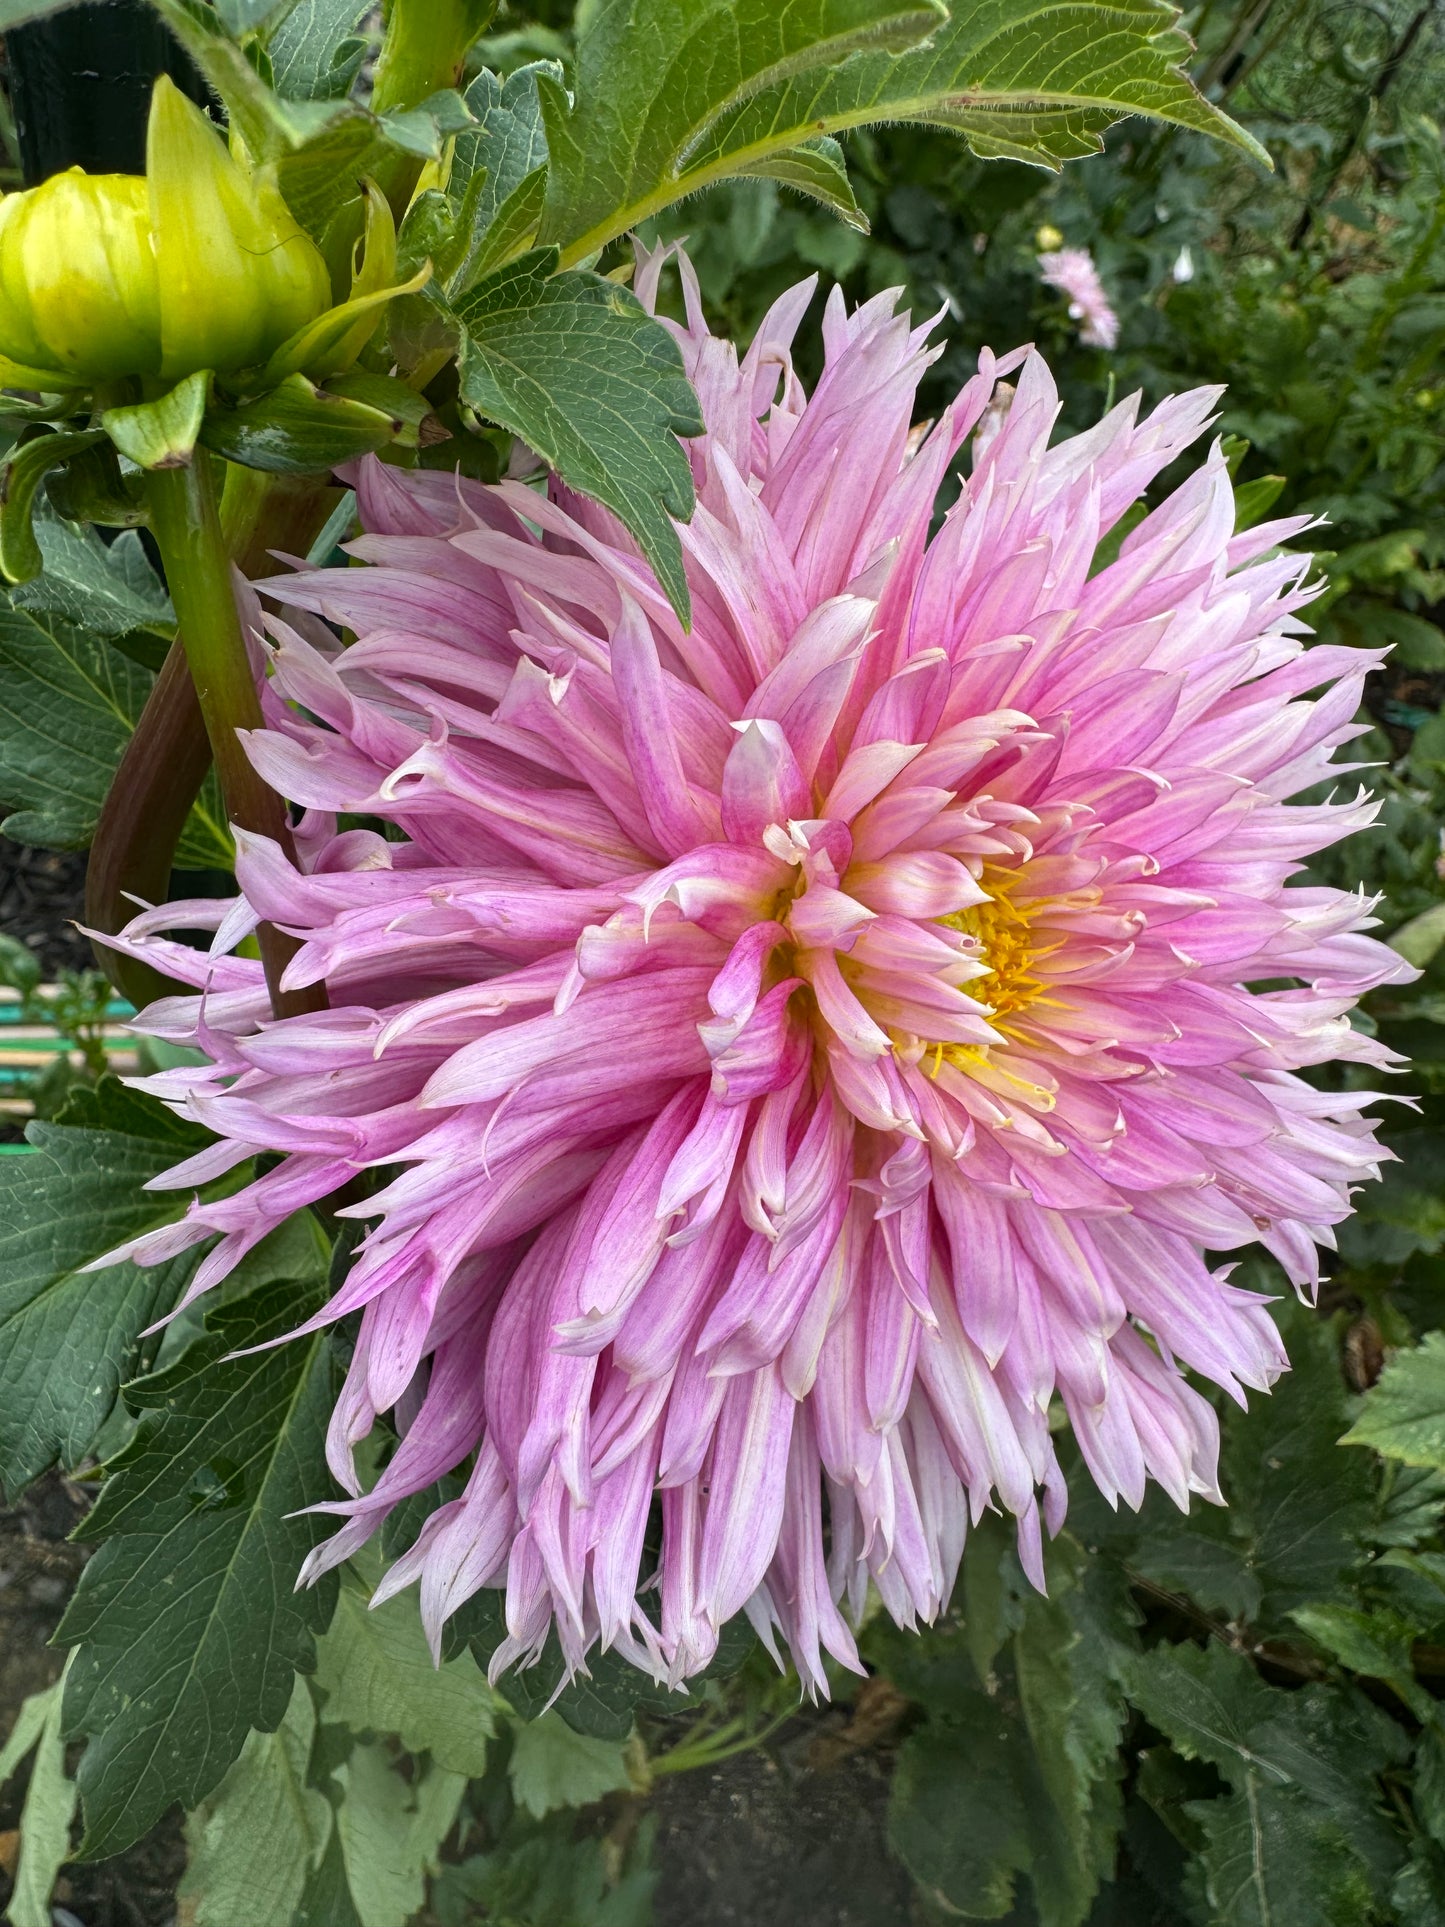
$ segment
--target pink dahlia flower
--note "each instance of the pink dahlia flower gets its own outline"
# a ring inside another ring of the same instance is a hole
[[[1038,259],[1042,282],[1066,295],[1070,317],[1079,324],[1079,338],[1083,344],[1112,350],[1117,345],[1119,322],[1102,285],[1090,250],[1082,248],[1063,248],[1039,254]]]
[[[1215,390],[1170,400],[1139,422],[1135,400],[1050,448],[1059,402],[1036,354],[990,355],[925,439],[910,434],[916,385],[936,352],[887,296],[824,314],[825,372],[809,396],[788,357],[812,284],[783,297],[743,358],[706,332],[690,277],[690,325],[675,329],[708,423],[691,452],[700,505],[681,535],[695,615],[685,630],[620,526],[576,495],[362,464],[357,565],[279,578],[257,768],[305,811],[299,870],[263,840],[242,838],[237,902],[172,905],[136,918],[124,944],[202,993],[152,1005],[141,1028],[204,1049],[211,1062],[149,1083],[218,1140],[161,1181],[190,1190],[262,1150],[284,1154],[262,1177],[131,1247],[146,1262],[216,1237],[191,1290],[205,1292],[286,1215],[373,1169],[380,1186],[346,1211],[372,1225],[322,1322],[362,1313],[329,1444],[342,1526],[309,1562],[311,1576],[355,1551],[399,1501],[464,1465],[467,1482],[388,1572],[381,1597],[417,1579],[430,1636],[480,1586],[506,1587],[505,1664],[537,1655],[553,1623],[572,1668],[600,1645],[674,1681],[705,1666],[730,1615],[784,1637],[807,1686],[827,1690],[822,1654],[857,1665],[851,1627],[870,1583],[899,1622],[933,1619],[950,1594],[970,1519],[1005,1508],[1034,1581],[1067,1501],[1048,1416],[1058,1399],[1103,1493],[1137,1507],[1151,1475],[1178,1502],[1217,1497],[1215,1411],[1185,1375],[1263,1391],[1287,1363],[1265,1303],[1203,1257],[1263,1241],[1301,1286],[1379,1156],[1358,1091],[1321,1092],[1302,1068],[1386,1057],[1347,1017],[1362,990],[1405,974],[1354,895],[1288,881],[1307,855],[1371,820],[1368,801],[1287,802],[1329,776],[1372,655],[1302,642],[1307,558],[1278,553],[1299,520],[1235,534],[1230,478],[1219,448],[1093,573],[1099,540],[1208,421]],[[261,916],[302,940],[289,981],[327,986],[329,1010],[272,1021],[259,967],[235,948]],[[934,497],[1001,376],[1018,371],[1013,406],[936,533]],[[373,1488],[360,1488],[351,1454],[387,1410],[401,1439]],[[216,929],[209,956],[162,934],[177,924]],[[637,278],[650,302],[662,263],[652,255]]]

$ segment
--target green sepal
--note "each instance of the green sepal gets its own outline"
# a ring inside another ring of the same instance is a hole
[[[32,525],[36,499],[41,482],[48,473],[101,440],[100,431],[67,431],[39,434],[15,447],[0,467],[0,571],[11,584],[27,581],[40,574],[44,563]]]
[[[275,474],[316,474],[411,434],[413,447],[421,425],[430,405],[401,382],[378,376],[339,377],[335,390],[323,389],[298,372],[287,377],[268,394],[233,410],[217,406],[208,413],[202,433],[203,443],[229,461]]]
[[[145,470],[186,467],[200,436],[213,378],[210,370],[200,370],[190,375],[165,394],[148,402],[105,410],[101,417],[102,426],[119,452]]]
[[[283,343],[260,373],[254,385],[258,391],[271,388],[302,369],[325,367],[347,338],[358,320],[397,298],[419,292],[431,278],[432,267],[428,261],[407,281],[392,287],[364,294],[332,308]]]
[[[55,368],[43,368],[19,363],[0,355],[0,389],[12,389],[53,394],[65,394],[86,386],[85,380],[74,373]]]

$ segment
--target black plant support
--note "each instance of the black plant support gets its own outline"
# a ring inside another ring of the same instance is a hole
[[[5,36],[7,75],[25,185],[30,186],[74,164],[93,172],[143,172],[146,120],[153,80],[164,71],[199,102],[207,99],[205,88],[191,63],[144,0],[105,0],[70,8],[53,17],[13,29]]]

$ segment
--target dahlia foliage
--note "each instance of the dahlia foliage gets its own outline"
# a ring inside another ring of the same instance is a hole
[[[705,1667],[731,1614],[785,1639],[807,1686],[826,1690],[822,1653],[856,1666],[851,1628],[871,1583],[897,1621],[931,1620],[949,1596],[970,1519],[1004,1507],[1033,1580],[1067,1503],[1048,1413],[1059,1399],[1099,1488],[1137,1507],[1150,1475],[1180,1504],[1217,1499],[1215,1412],[1184,1375],[1263,1391],[1287,1363],[1266,1304],[1202,1256],[1264,1242],[1301,1287],[1380,1156],[1357,1091],[1322,1093],[1296,1073],[1332,1060],[1385,1061],[1347,1015],[1362,990],[1408,973],[1370,937],[1359,897],[1288,881],[1302,859],[1371,819],[1365,800],[1292,804],[1350,735],[1369,652],[1303,645],[1306,557],[1278,553],[1298,519],[1240,534],[1219,447],[1092,573],[1100,540],[1208,421],[1217,390],[1173,398],[1139,422],[1135,400],[1050,448],[1059,400],[1040,357],[992,354],[928,432],[912,427],[916,384],[938,351],[885,294],[850,315],[835,291],[823,317],[826,371],[808,396],[788,354],[813,284],[782,297],[743,358],[706,332],[686,261],[690,324],[675,329],[708,424],[690,450],[700,504],[682,536],[694,613],[685,629],[619,524],[567,491],[362,465],[357,567],[295,573],[269,582],[267,726],[249,745],[258,770],[305,811],[299,872],[261,839],[242,841],[237,902],[174,904],[136,917],[122,943],[199,991],[151,1006],[140,1028],[209,1056],[148,1085],[219,1138],[161,1182],[200,1188],[262,1149],[284,1155],[260,1177],[130,1248],[148,1263],[220,1234],[191,1287],[204,1293],[285,1216],[375,1169],[378,1186],[343,1213],[374,1222],[320,1323],[362,1313],[329,1444],[341,1522],[307,1577],[354,1553],[399,1501],[466,1464],[467,1482],[388,1572],[380,1597],[417,1580],[430,1636],[480,1586],[507,1588],[501,1667],[536,1656],[553,1623],[573,1669],[600,1646],[674,1682]],[[289,982],[326,985],[328,1010],[272,1021],[259,965],[237,949],[260,917],[302,939]],[[1003,376],[1017,374],[1012,406],[935,534],[934,498]],[[370,1491],[358,1482],[352,1452],[389,1410],[401,1441]],[[209,955],[165,935],[174,926],[215,929]],[[652,254],[637,281],[651,304],[664,258]],[[383,819],[390,832],[337,826],[339,812]]]

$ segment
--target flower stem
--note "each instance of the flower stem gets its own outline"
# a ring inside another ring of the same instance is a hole
[[[253,768],[236,732],[261,728],[262,715],[235,598],[230,557],[220,524],[209,454],[198,448],[185,466],[150,471],[147,483],[153,532],[161,554],[188,663],[232,826],[272,838],[289,857],[294,848],[284,803]],[[263,922],[257,931],[272,1005],[278,1016],[320,1006],[314,992],[283,992],[280,979],[298,944],[273,926]]]
[[[177,641],[167,656],[115,774],[100,815],[87,864],[85,918],[91,929],[104,934],[117,933],[134,913],[136,899],[156,904],[166,901],[177,845],[211,763],[211,751],[182,642]],[[306,548],[338,494],[326,474],[301,477],[265,474],[230,466],[220,511],[227,552],[248,579],[270,571],[273,548]],[[137,1008],[182,988],[146,963],[99,944],[95,948],[101,968]]]

